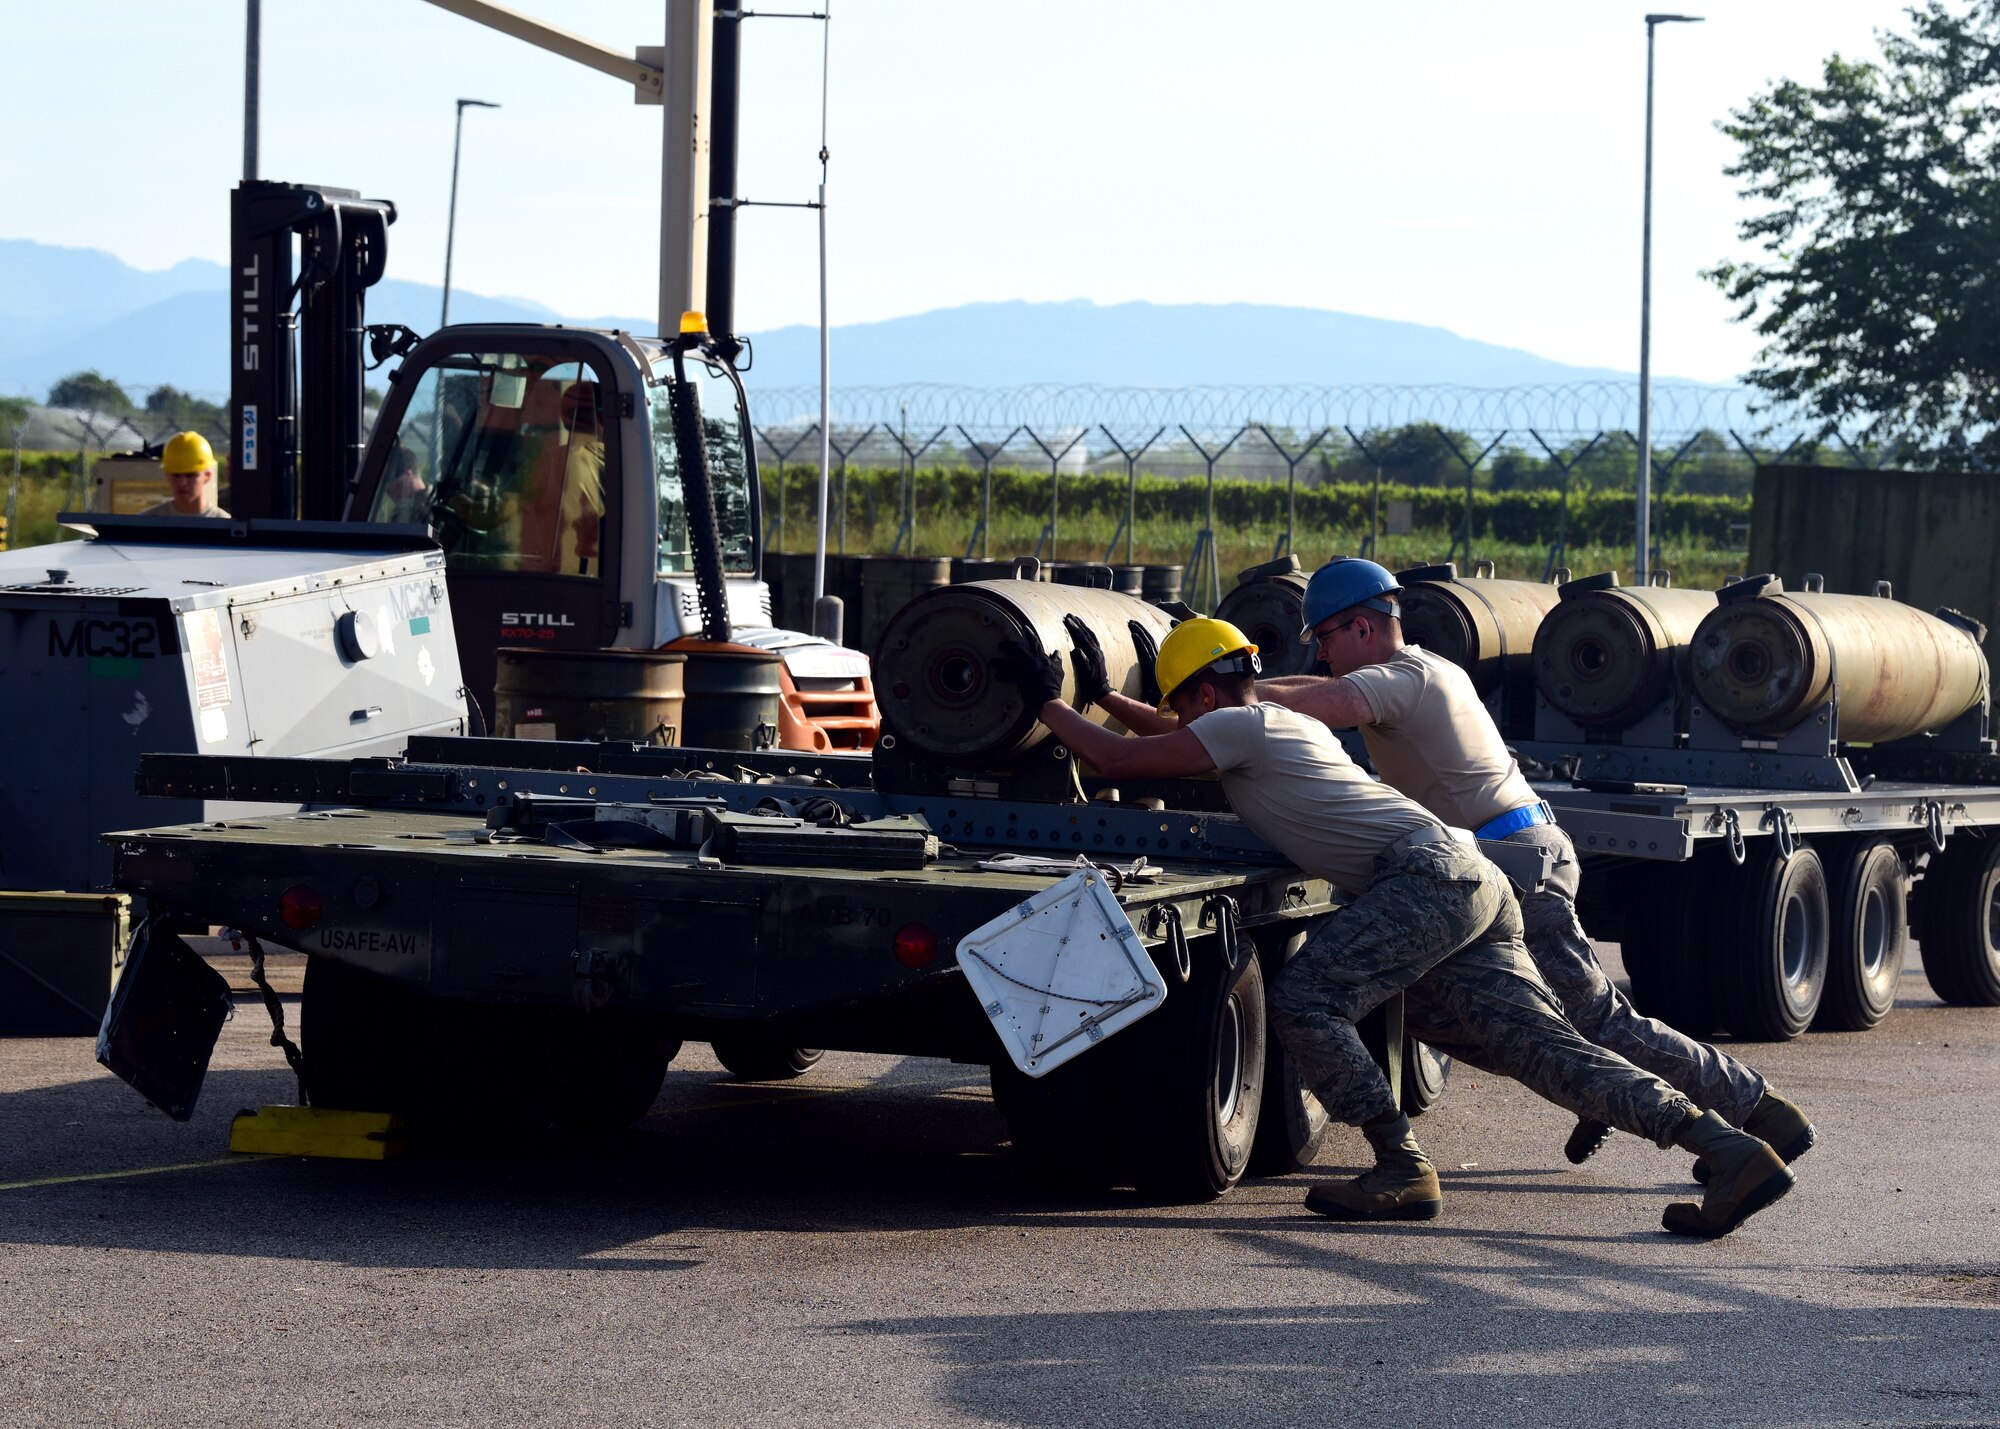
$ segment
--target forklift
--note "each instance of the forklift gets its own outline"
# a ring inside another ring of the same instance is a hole
[[[761,578],[762,530],[755,438],[734,357],[740,345],[691,311],[668,338],[546,324],[451,324],[424,338],[399,325],[365,325],[365,290],[382,276],[395,205],[343,189],[255,180],[238,185],[232,202],[233,344],[231,509],[236,515],[425,524],[443,549],[465,683],[482,715],[493,710],[500,647],[580,651],[736,644],[781,657],[778,747],[820,752],[871,749],[880,726],[866,655],[817,636],[773,628],[770,590]],[[366,371],[390,362],[384,402],[367,436]],[[726,268],[711,269],[711,291],[731,281]]]

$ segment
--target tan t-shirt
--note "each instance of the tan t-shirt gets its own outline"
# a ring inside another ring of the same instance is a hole
[[[1474,831],[1499,815],[1537,800],[1465,672],[1455,664],[1419,647],[1407,646],[1391,659],[1360,668],[1344,677],[1360,690],[1375,719],[1360,729],[1371,760],[1382,779],[1452,826]]]
[[[1351,894],[1367,889],[1373,860],[1385,847],[1411,832],[1438,827],[1438,821],[1409,799],[1371,777],[1351,760],[1331,730],[1323,722],[1268,702],[1209,711],[1188,725],[1214,761],[1231,809],[1252,831],[1308,874],[1326,879]]]
[[[172,499],[168,498],[140,512],[141,516],[173,516],[179,514],[175,511]],[[218,506],[209,506],[198,513],[201,517],[228,519],[229,513]]]

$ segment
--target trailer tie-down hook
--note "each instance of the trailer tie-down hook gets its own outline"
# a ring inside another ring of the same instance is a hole
[[[1164,925],[1169,949],[1175,971],[1181,983],[1187,984],[1192,978],[1192,960],[1181,913],[1177,904],[1166,903],[1155,906],[1152,931],[1157,932],[1160,925]]]
[[[1791,811],[1780,806],[1767,806],[1763,826],[1772,828],[1780,858],[1789,862],[1797,850],[1797,843],[1795,819]]]
[[[1726,835],[1728,850],[1733,863],[1740,868],[1746,861],[1747,855],[1738,812],[1734,807],[1725,807],[1720,812],[1720,820]]]
[[[1234,898],[1227,894],[1216,893],[1203,903],[1200,926],[1216,928],[1221,949],[1227,968],[1233,973],[1239,965],[1239,945],[1238,930],[1240,914]]]
[[[1941,854],[1944,850],[1948,836],[1944,807],[1940,800],[1934,798],[1926,801],[1922,813],[1927,834],[1933,852]]]

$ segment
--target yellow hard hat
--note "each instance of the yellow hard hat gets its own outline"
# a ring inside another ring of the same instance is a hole
[[[1161,644],[1156,664],[1156,681],[1161,693],[1159,713],[1172,713],[1167,699],[1174,690],[1191,677],[1233,656],[1245,656],[1242,672],[1254,675],[1262,671],[1257,648],[1233,623],[1214,618],[1194,618],[1176,625]]]
[[[165,445],[161,459],[163,472],[169,476],[195,473],[215,468],[216,460],[209,442],[198,432],[184,431],[172,437]]]

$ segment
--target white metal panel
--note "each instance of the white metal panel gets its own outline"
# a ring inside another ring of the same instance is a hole
[[[1168,988],[1101,871],[1087,865],[961,939],[957,951],[958,965],[1016,1066],[1030,1077],[1040,1077],[1163,1005]]]

